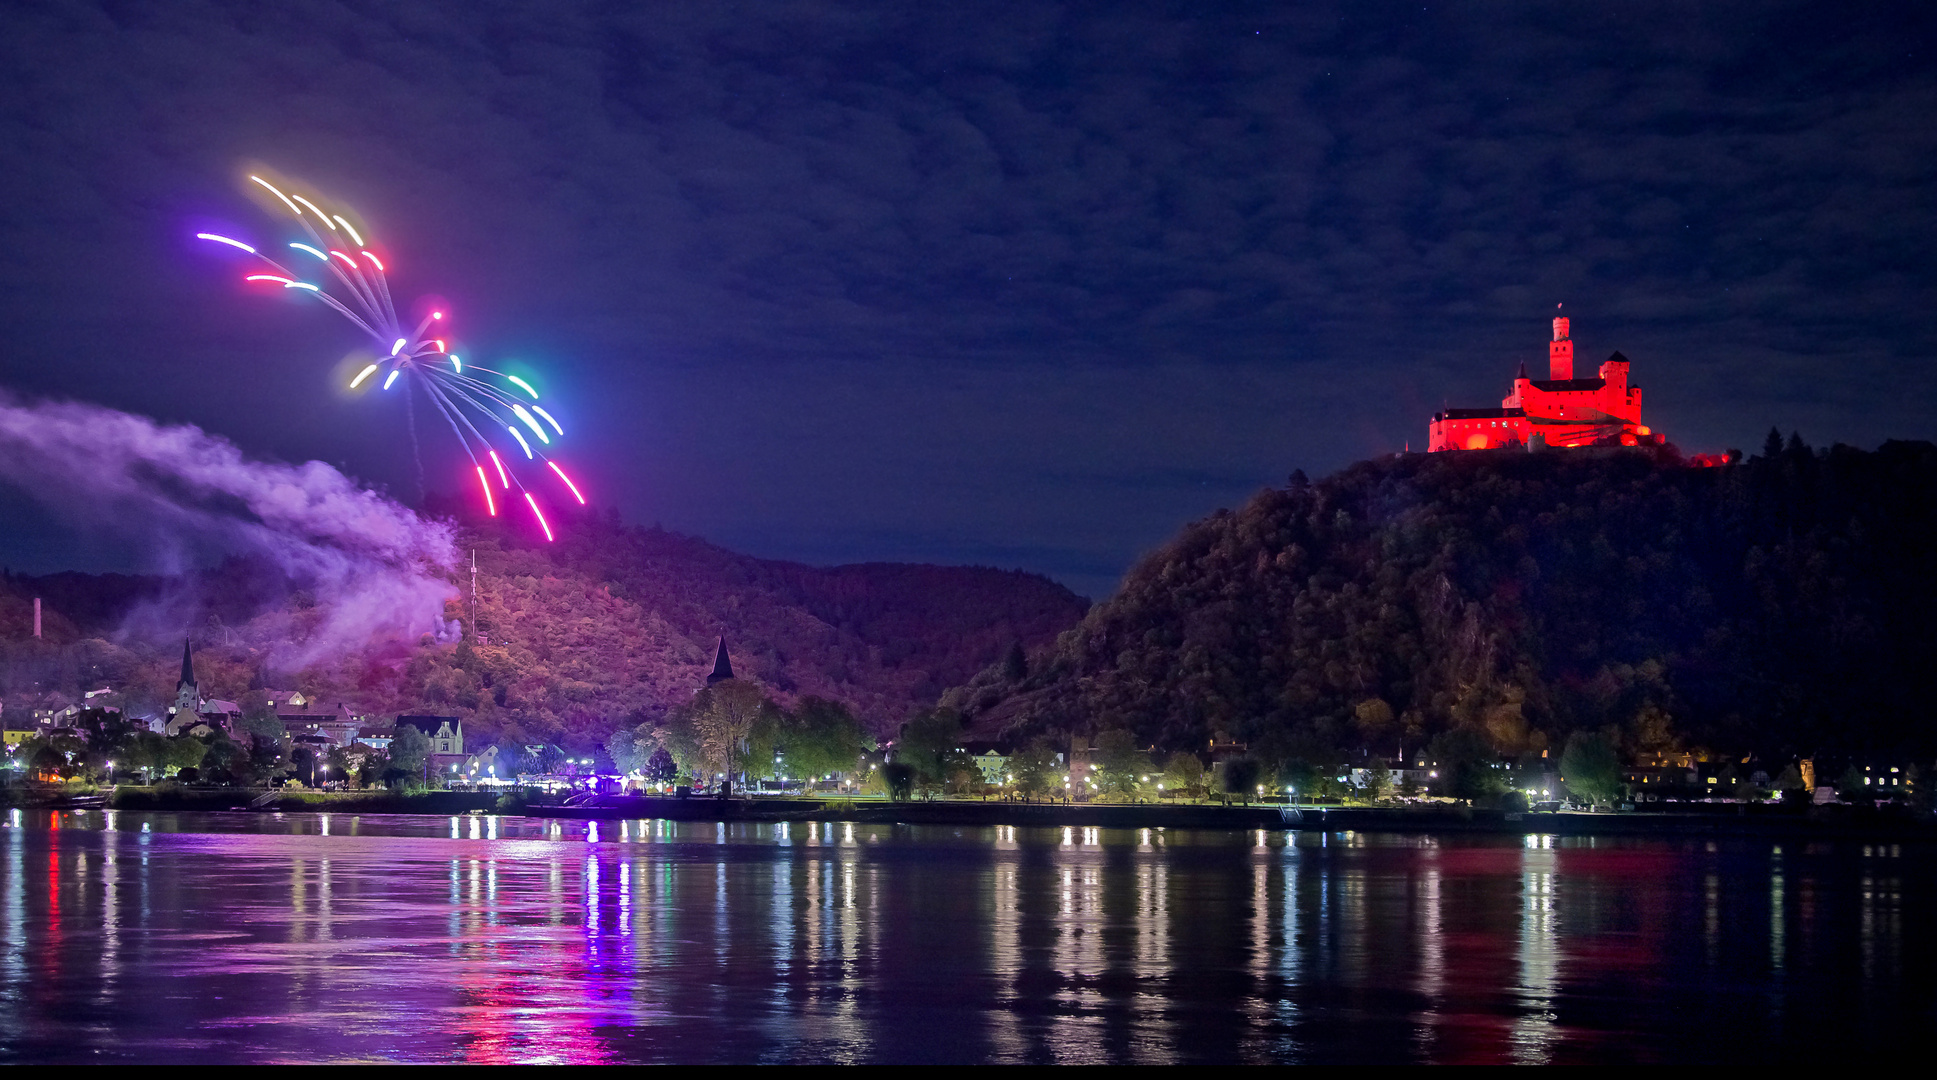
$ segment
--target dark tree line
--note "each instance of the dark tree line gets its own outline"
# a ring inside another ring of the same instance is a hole
[[[1197,523],[1131,570],[1122,589],[1030,666],[995,664],[946,701],[1014,735],[1127,727],[1161,748],[1202,748],[1213,738],[1242,740],[1280,760],[1329,761],[1416,748],[1451,732],[1478,735],[1497,753],[1558,752],[1574,731],[1599,731],[1624,753],[1699,748],[1758,754],[1937,754],[1924,671],[1937,650],[1937,561],[1929,557],[1937,509],[1937,447],[1894,441],[1871,453],[1840,445],[1819,451],[1773,432],[1762,454],[1719,468],[1689,468],[1670,450],[1422,454],[1359,464],[1315,484],[1302,477]]]

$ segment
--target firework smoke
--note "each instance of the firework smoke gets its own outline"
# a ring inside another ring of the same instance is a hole
[[[82,526],[133,536],[152,557],[153,569],[179,575],[224,553],[276,567],[289,588],[309,590],[323,614],[320,624],[274,650],[272,662],[294,668],[378,637],[452,634],[443,617],[443,601],[455,591],[443,574],[455,561],[450,529],[359,485],[323,462],[289,465],[248,460],[233,444],[190,425],[163,426],[148,418],[78,403],[28,403],[0,394],[0,475]],[[180,634],[181,625],[153,628]]]

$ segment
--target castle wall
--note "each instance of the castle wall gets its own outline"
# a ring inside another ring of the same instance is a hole
[[[1466,449],[1483,449],[1529,444],[1537,432],[1548,446],[1569,447],[1617,442],[1626,445],[1662,441],[1641,423],[1641,389],[1629,386],[1629,362],[1618,353],[1600,365],[1598,378],[1573,379],[1573,345],[1568,336],[1568,319],[1556,317],[1550,350],[1551,380],[1530,380],[1523,370],[1499,409],[1448,409],[1432,418],[1429,428],[1429,452]]]

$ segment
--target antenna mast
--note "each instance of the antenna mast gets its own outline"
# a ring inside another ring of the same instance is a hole
[[[474,548],[471,552],[471,630],[474,643],[483,644],[483,639],[478,632],[477,623],[477,567]]]

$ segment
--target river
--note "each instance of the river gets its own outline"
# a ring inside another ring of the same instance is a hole
[[[14,811],[0,816],[0,1062],[294,1062],[1598,1062],[1756,1064],[1873,1060],[1893,1049],[1919,1048],[1937,1011],[1932,972],[1937,858],[1921,845],[1136,830],[550,821],[524,818]]]

